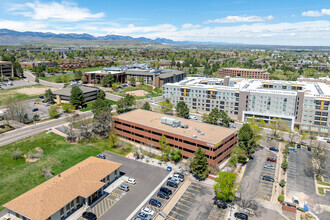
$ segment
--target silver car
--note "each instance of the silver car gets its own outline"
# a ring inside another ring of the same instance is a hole
[[[265,168],[269,169],[273,169],[274,171],[275,167],[274,166],[269,164],[265,164],[264,167]]]

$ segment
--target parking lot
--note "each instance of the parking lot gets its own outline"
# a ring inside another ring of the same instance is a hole
[[[168,214],[166,219],[171,220],[197,219],[223,219],[222,216],[225,216],[226,210],[220,209],[213,205],[214,192],[212,187],[206,186],[197,182],[192,182],[187,189],[183,194],[179,200]]]
[[[269,150],[270,149],[264,149],[267,151],[266,154],[264,162],[262,166],[260,177],[259,185],[257,195],[256,195],[258,199],[264,200],[266,201],[270,201],[272,196],[273,186],[275,182],[271,182],[263,180],[262,179],[263,176],[269,176],[274,179],[275,179],[275,175],[276,165],[278,163],[267,161],[266,160],[268,157],[273,158],[277,158],[277,153],[274,152]],[[263,167],[266,163],[275,167],[275,169],[271,169]]]
[[[313,174],[310,169],[311,165],[311,160],[310,162],[312,152],[308,151],[306,147],[302,147],[299,149],[297,149],[297,152],[290,152],[288,158],[289,166],[287,172],[287,193],[289,201],[294,195],[298,197],[300,203],[306,202],[311,210],[321,219],[326,219],[330,216],[330,212],[320,206],[324,205],[330,206],[330,194],[326,192],[325,196],[321,196],[316,194],[315,182],[314,181]]]
[[[13,80],[15,81],[11,81],[11,83],[6,82],[2,83],[0,83],[0,87],[4,89],[8,89],[21,87],[34,85],[36,84],[35,82],[31,82],[26,80]],[[11,84],[12,82],[12,86]]]
[[[107,159],[116,162],[123,164],[121,168],[121,172],[123,172],[125,176],[136,179],[136,184],[134,185],[127,183],[124,184],[129,185],[130,189],[128,192],[126,192],[116,189],[109,194],[94,206],[92,208],[92,212],[98,216],[98,219],[127,219],[130,215],[148,196],[153,190],[159,186],[162,181],[166,178],[169,173],[165,169],[143,163],[113,154],[105,152]]]
[[[27,111],[29,115],[29,117],[33,118],[33,115],[38,114],[41,120],[42,119],[47,118],[49,117],[49,113],[48,109],[50,108],[50,105],[46,103],[42,103],[42,101],[45,99],[36,98],[34,99],[25,100],[24,102],[27,106]],[[63,109],[61,108],[60,109],[59,107],[58,112],[60,115],[63,111]],[[35,108],[39,109],[36,111],[31,111]],[[34,102],[37,100],[39,100],[38,102]]]

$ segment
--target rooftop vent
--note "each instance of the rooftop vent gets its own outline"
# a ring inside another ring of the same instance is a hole
[[[203,132],[199,133],[204,136],[206,134]]]
[[[197,135],[193,135],[193,138],[197,138]]]
[[[181,128],[184,128],[185,129],[189,127],[190,126],[186,125],[181,124]]]
[[[179,120],[167,117],[162,117],[161,119],[161,123],[164,124],[169,125],[175,127],[179,127],[181,125],[181,121]]]

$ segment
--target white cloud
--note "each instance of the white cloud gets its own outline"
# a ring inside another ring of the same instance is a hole
[[[92,14],[88,8],[81,8],[75,3],[65,1],[59,2],[52,1],[52,2],[45,3],[35,0],[37,1],[20,4],[15,4],[10,6],[9,10],[17,13],[22,15],[26,17],[30,17],[35,20],[44,20],[51,19],[67,21],[72,21],[70,22],[85,20],[89,20],[98,19],[104,17],[105,13],[98,13]]]
[[[19,31],[35,31],[44,30],[48,25],[44,23],[31,21],[18,21],[4,20],[0,20],[0,28],[2,28]]]
[[[272,16],[268,16],[264,17],[258,16],[248,16],[242,15],[244,16],[229,16],[222,18],[212,20],[208,20],[204,22],[205,24],[214,23],[233,23],[250,22],[263,22],[272,20],[275,18]]]
[[[135,26],[134,24],[130,24],[125,27],[114,27],[100,28],[102,31],[113,34],[127,34],[138,33],[163,32],[172,32],[177,30],[177,29],[174,25],[168,24],[164,24],[152,26]]]
[[[195,25],[187,23],[188,24],[184,24],[182,25],[182,29],[190,29],[199,28],[202,26],[200,25]]]
[[[168,32],[163,32],[147,33],[142,36],[153,38],[161,37],[181,41],[185,40],[192,41],[228,42],[233,43],[260,44],[277,45],[301,45],[330,46],[330,21],[312,21],[310,22],[282,23],[272,24],[259,23],[251,24],[245,24],[236,26],[214,27],[206,27],[195,29],[191,29]],[[139,35],[134,35],[138,37]]]
[[[328,15],[330,15],[330,9],[321,9],[321,11],[307,11],[302,13],[302,17],[303,16],[318,17]]]

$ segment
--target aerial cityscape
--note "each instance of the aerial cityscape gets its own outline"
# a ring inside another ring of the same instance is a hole
[[[2,0],[0,19],[0,220],[234,220],[330,220],[330,55],[330,3],[324,0],[259,1],[255,0],[219,1],[142,1],[68,0]]]

